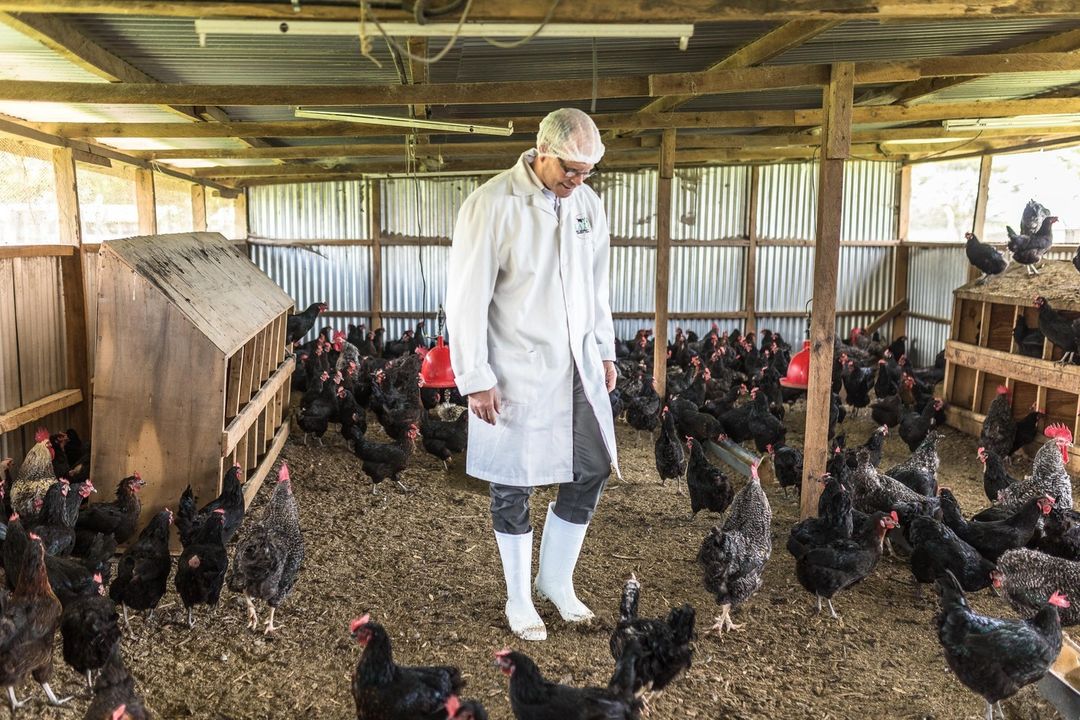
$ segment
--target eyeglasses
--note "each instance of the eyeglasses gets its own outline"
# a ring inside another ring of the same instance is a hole
[[[571,179],[577,177],[582,177],[582,179],[587,179],[599,173],[598,169],[584,170],[580,170],[572,168],[568,168],[561,158],[555,156],[555,158],[559,163],[566,178]]]

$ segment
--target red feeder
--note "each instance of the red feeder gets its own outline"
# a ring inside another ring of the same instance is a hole
[[[438,335],[435,347],[428,351],[424,357],[420,372],[420,376],[423,387],[442,389],[455,387],[455,377],[451,366],[449,349],[444,343],[442,335]]]
[[[804,344],[802,349],[792,357],[789,363],[786,376],[778,380],[782,386],[792,389],[805,390],[808,388],[809,367],[810,361],[810,340],[804,340]]]

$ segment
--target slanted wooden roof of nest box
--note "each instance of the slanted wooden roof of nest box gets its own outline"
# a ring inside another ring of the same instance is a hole
[[[167,297],[193,325],[226,355],[231,355],[242,347],[252,336],[293,304],[291,299],[231,242],[218,233],[198,232],[135,237],[103,243],[102,252],[113,254]]]
[[[1080,312],[1080,274],[1070,262],[1062,260],[1043,261],[1038,275],[1029,275],[1025,266],[1013,263],[1004,275],[990,278],[984,285],[976,285],[973,281],[954,290],[957,298],[1011,305],[1033,306],[1036,297],[1042,295],[1055,310]]]

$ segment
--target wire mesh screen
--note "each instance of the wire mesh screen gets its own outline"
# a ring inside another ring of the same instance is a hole
[[[98,171],[92,166],[79,163],[77,167],[77,183],[83,242],[93,244],[108,240],[138,235],[138,221],[134,178],[113,172],[109,173]]]
[[[154,173],[156,212],[159,234],[171,233],[192,232],[194,224],[191,194],[191,183],[158,173]]]
[[[13,140],[0,138],[0,245],[57,244],[59,232],[55,177],[48,155]]]

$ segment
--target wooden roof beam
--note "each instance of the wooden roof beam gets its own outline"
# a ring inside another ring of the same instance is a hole
[[[551,22],[671,22],[750,21],[897,19],[1033,17],[1079,17],[1080,12],[1074,0],[913,0],[906,2],[891,0],[848,0],[825,3],[814,0],[773,0],[767,3],[747,2],[716,2],[712,0],[688,0],[678,3],[659,3],[648,0],[580,0],[559,4],[551,18]],[[241,3],[224,1],[192,0],[177,2],[161,0],[2,0],[0,11],[21,12],[135,15],[193,18],[256,18],[286,20],[358,20],[356,4],[320,5],[304,3],[300,13],[293,12],[290,4],[282,2]],[[547,4],[511,3],[501,0],[474,0],[469,16],[474,21],[540,22],[547,11]],[[401,11],[379,10],[378,17],[384,20],[411,20],[412,16]]]
[[[980,76],[971,77],[943,77],[927,78],[899,85],[861,99],[860,104],[885,104],[894,103],[907,104],[949,88],[978,80]],[[1025,53],[1055,53],[1070,52],[1080,49],[1080,28],[1055,35],[1040,40],[1010,48],[1003,52],[1010,54]]]
[[[708,74],[720,71],[757,65],[807,41],[840,23],[829,20],[797,20],[788,22],[741,47],[703,71]],[[651,101],[641,108],[639,112],[663,112],[672,110],[695,97],[695,95],[673,95],[659,97]]]

